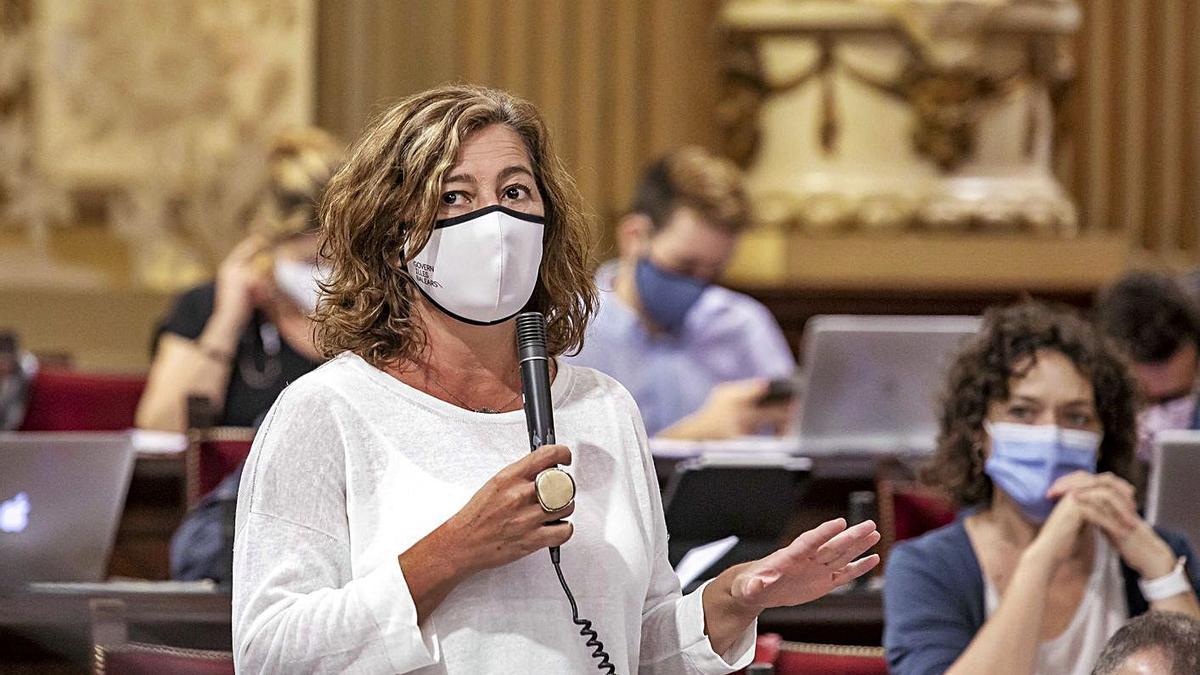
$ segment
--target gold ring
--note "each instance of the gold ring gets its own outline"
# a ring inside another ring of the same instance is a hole
[[[537,497],[541,508],[547,513],[553,513],[563,510],[572,504],[575,496],[576,489],[574,481],[570,474],[558,468],[550,468],[542,471],[535,477],[535,485]]]

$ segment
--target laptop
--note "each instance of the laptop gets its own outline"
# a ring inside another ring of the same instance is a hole
[[[947,368],[967,339],[978,333],[983,320],[974,316],[869,316],[823,315],[812,318],[806,325],[802,353],[805,364],[800,376],[803,393],[795,426],[801,453],[810,456],[849,454],[926,454],[933,450],[937,432],[937,400],[942,388]]]
[[[32,581],[96,582],[104,579],[134,465],[135,453],[131,433],[71,432],[0,432],[0,588],[20,588]]]
[[[1185,536],[1193,549],[1200,543],[1200,520],[1197,516],[1195,490],[1200,481],[1200,431],[1174,430],[1156,433],[1146,499],[1146,516],[1149,523]]]
[[[736,537],[736,542],[703,568],[684,588],[686,593],[730,566],[762,557],[776,550],[808,484],[812,463],[811,459],[779,454],[708,453],[679,463],[663,492],[664,516],[669,536],[668,557],[671,566],[677,567],[689,551],[731,536]]]

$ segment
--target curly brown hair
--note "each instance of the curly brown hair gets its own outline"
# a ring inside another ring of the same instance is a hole
[[[317,345],[327,358],[348,349],[376,366],[419,358],[427,339],[415,312],[419,292],[406,266],[409,257],[424,248],[436,221],[445,174],[454,166],[462,142],[469,134],[495,124],[507,125],[524,139],[545,209],[545,243],[539,278],[528,308],[546,314],[548,351],[555,356],[580,348],[586,324],[596,305],[596,292],[590,273],[590,232],[575,185],[551,147],[545,122],[533,104],[498,90],[466,85],[446,85],[405,98],[380,114],[354,146],[349,159],[328,184],[321,207],[322,255],[330,266],[331,275],[323,287],[324,296],[315,314]]]
[[[1127,480],[1134,482],[1136,435],[1136,387],[1121,356],[1074,310],[1031,301],[1012,306],[986,311],[983,328],[957,356],[949,370],[941,402],[940,427],[935,453],[920,475],[923,481],[945,492],[960,505],[989,504],[992,494],[992,481],[983,471],[981,440],[985,434],[983,426],[990,404],[1008,399],[1012,382],[1024,376],[1035,365],[1037,352],[1048,349],[1065,355],[1092,385],[1096,408],[1103,433],[1098,460],[1098,471],[1110,471]]]

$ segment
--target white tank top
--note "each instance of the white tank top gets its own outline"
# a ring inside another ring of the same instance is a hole
[[[1095,531],[1093,539],[1095,543],[1095,561],[1082,600],[1066,630],[1055,638],[1040,642],[1034,671],[1035,675],[1089,675],[1109,638],[1128,621],[1129,615],[1119,557],[1102,533]],[[991,618],[999,604],[1000,598],[989,578],[984,574],[986,616]]]

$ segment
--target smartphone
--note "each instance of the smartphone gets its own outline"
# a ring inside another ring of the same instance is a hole
[[[791,400],[796,394],[797,388],[797,384],[795,380],[791,378],[770,379],[766,393],[758,399],[757,405],[762,406],[783,403]]]

